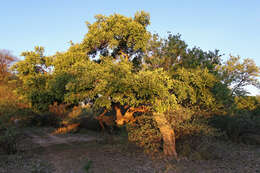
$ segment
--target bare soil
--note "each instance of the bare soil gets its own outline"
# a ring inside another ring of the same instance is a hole
[[[222,142],[214,143],[209,145],[206,150],[201,150],[201,153],[198,152],[189,157],[179,156],[179,160],[167,158],[162,158],[159,154],[153,157],[147,155],[143,153],[142,149],[138,148],[134,144],[128,143],[125,137],[105,134],[105,135],[95,132],[87,131],[83,133],[76,134],[56,135],[52,134],[53,129],[47,128],[42,128],[38,129],[24,129],[25,136],[20,146],[21,150],[18,154],[7,156],[0,152],[0,172],[3,173],[54,173],[82,173],[86,172],[101,173],[184,173],[228,173],[232,172],[237,173],[251,173],[260,172],[260,146],[254,146]]]

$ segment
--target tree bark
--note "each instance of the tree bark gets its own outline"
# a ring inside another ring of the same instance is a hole
[[[174,131],[169,123],[166,118],[164,114],[156,113],[153,114],[154,120],[155,120],[162,135],[163,139],[163,151],[166,156],[175,156],[173,157],[177,158],[177,155],[175,143],[175,135]]]
[[[123,107],[125,108],[120,107],[120,105],[116,104],[115,106],[114,104],[114,109],[116,113],[116,121],[117,125],[124,125],[125,123],[134,122],[136,120],[134,116],[134,113],[137,112],[143,112],[143,113],[148,111],[149,109],[149,108],[144,106],[136,107],[130,107],[126,105],[126,106]],[[127,110],[123,115],[120,108],[124,109],[126,108]]]
[[[124,120],[123,116],[121,112],[120,105],[115,105],[114,107],[116,114],[116,121],[117,125],[123,125],[124,124]]]

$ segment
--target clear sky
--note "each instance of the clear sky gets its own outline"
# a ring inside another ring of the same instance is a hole
[[[239,55],[243,58],[253,58],[258,66],[260,66],[260,0],[158,0],[95,0],[0,0],[0,49],[5,49],[9,50],[15,55],[19,57],[20,53],[24,51],[31,50],[37,45],[44,46],[48,55],[54,54],[57,51],[63,51],[68,48],[70,39],[74,42],[80,42],[87,32],[85,21],[94,22],[94,15],[99,14],[109,15],[115,13],[119,13],[128,16],[133,16],[136,11],[143,10],[150,13],[151,17],[151,25],[148,29],[152,32],[156,32],[163,36],[169,31],[173,33],[180,33],[183,39],[188,43],[190,47],[197,46],[205,50],[210,50],[219,49],[226,57],[230,54],[235,55]],[[255,94],[260,94],[260,90],[250,89]]]

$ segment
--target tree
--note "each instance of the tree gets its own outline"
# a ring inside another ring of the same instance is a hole
[[[146,48],[147,43],[150,37],[150,33],[148,32],[146,28],[150,23],[150,17],[148,13],[142,11],[136,13],[134,18],[128,17],[123,16],[119,14],[109,15],[111,16],[95,15],[96,21],[92,25],[87,21],[88,32],[85,37],[81,45],[83,49],[87,51],[89,56],[93,58],[99,58],[96,56],[111,56],[115,58],[122,56],[125,58],[135,62],[137,66],[141,64],[141,58]]]
[[[168,35],[167,39],[163,39],[158,36],[158,34],[154,34],[152,38],[149,41],[149,42],[145,59],[147,64],[149,64],[153,69],[156,68],[164,68],[166,71],[171,69],[175,66],[180,63],[182,59],[185,55],[187,51],[187,47],[188,45],[182,40],[181,39],[181,35],[179,34],[175,35],[171,34]]]
[[[0,81],[2,81],[6,80],[7,77],[10,76],[10,72],[9,69],[12,64],[13,63],[18,59],[12,55],[9,51],[5,50],[0,50]]]
[[[133,64],[124,59],[120,61],[116,61],[112,59],[106,59],[99,64],[92,61],[89,61],[85,63],[81,62],[76,63],[71,69],[75,74],[75,78],[67,86],[69,92],[66,96],[68,102],[82,101],[87,98],[93,99],[94,107],[99,109],[103,108],[105,113],[110,111],[114,111],[117,125],[123,125],[135,121],[134,112],[144,112],[151,111],[154,119],[158,126],[163,137],[164,145],[164,154],[178,157],[175,148],[175,134],[164,113],[170,109],[174,109],[177,103],[175,95],[169,92],[173,85],[173,82],[164,70],[160,69],[152,71],[144,69],[138,72],[133,72]]]
[[[17,92],[26,100],[28,100],[35,109],[40,111],[44,111],[48,109],[48,105],[52,103],[52,97],[49,91],[48,92],[48,87],[47,83],[51,76],[49,72],[49,58],[45,56],[44,55],[44,49],[45,48],[36,46],[34,51],[27,52],[23,52],[21,55],[25,57],[24,60],[18,62],[14,64],[12,68],[15,72],[18,79],[22,84],[21,86],[17,88]]]
[[[252,59],[244,59],[242,63],[240,61],[240,57],[238,56],[239,57],[230,56],[230,57],[222,66],[218,66],[218,67],[222,82],[231,88],[231,96],[238,95],[238,96],[245,95],[247,92],[244,87],[250,85],[256,86],[256,87],[260,88],[259,81],[257,78],[260,76],[260,69],[255,63]]]
[[[145,112],[155,122],[162,136],[164,154],[177,157],[175,145],[175,134],[173,124],[168,115],[173,113],[170,118],[174,120],[178,106],[187,109],[199,108],[211,113],[226,104],[227,97],[234,94],[239,95],[245,86],[251,84],[258,85],[257,78],[259,74],[259,69],[252,60],[246,60],[241,64],[237,58],[232,58],[226,62],[225,66],[221,64],[221,56],[217,50],[206,52],[197,47],[190,49],[186,43],[182,40],[180,35],[169,34],[165,40],[156,35],[151,36],[146,27],[150,24],[150,17],[148,13],[142,11],[136,13],[134,17],[128,17],[118,14],[114,14],[109,16],[97,15],[95,22],[91,24],[87,22],[88,32],[81,43],[72,43],[67,52],[58,52],[50,57],[44,56],[44,49],[36,46],[34,51],[21,53],[26,58],[15,64],[13,68],[22,84],[18,89],[21,95],[29,101],[36,110],[45,111],[50,104],[64,102],[75,105],[82,101],[89,100],[93,101],[93,108],[101,112],[97,117],[102,126],[105,115],[111,115],[113,122],[120,126],[130,123],[136,122],[138,115]],[[232,90],[227,88],[232,86]]]
[[[147,52],[145,59],[147,64],[148,64],[153,68],[159,68],[161,67],[168,71],[169,70],[180,68],[189,68],[187,69],[194,68],[207,68],[210,72],[214,72],[216,66],[221,64],[221,57],[218,50],[205,52],[199,48],[195,47],[189,49],[187,44],[181,38],[180,34],[175,35],[170,33],[166,39],[162,39],[155,33],[149,41]]]

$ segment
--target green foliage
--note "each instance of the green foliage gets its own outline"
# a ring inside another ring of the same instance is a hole
[[[182,39],[181,41],[181,37],[178,33],[177,35],[169,34],[167,39],[160,39],[158,35],[159,34],[154,34],[149,41],[148,47],[147,50],[148,52],[145,58],[146,63],[153,69],[158,68],[165,68],[163,69],[168,70],[170,69],[175,65],[180,63],[182,56],[183,58],[186,52],[187,46],[187,45]]]
[[[166,72],[161,69],[153,70],[155,71],[145,70],[136,73],[132,72],[133,67],[132,63],[124,60],[117,62],[111,59],[105,59],[100,65],[91,61],[84,64],[80,63],[75,64],[71,69],[73,71],[77,71],[75,78],[66,86],[69,92],[66,96],[67,101],[74,102],[82,101],[87,98],[94,99],[94,107],[101,108],[105,107],[110,110],[112,103],[119,103],[122,105],[127,105],[135,107],[145,104],[149,106],[156,111],[163,112],[176,104],[175,96],[170,94],[169,91],[173,84]]]
[[[128,56],[124,58],[129,58],[134,59],[141,55],[141,53],[145,51],[147,43],[150,37],[150,33],[146,30],[146,26],[150,23],[150,18],[148,13],[142,11],[136,13],[134,18],[128,17],[123,16],[119,14],[109,15],[111,16],[95,15],[96,21],[92,24],[87,22],[88,32],[85,37],[82,43],[82,47],[86,50],[90,56],[95,57],[99,53],[103,56],[112,56],[117,59],[122,53]]]
[[[214,137],[222,135],[217,129],[209,125],[207,118],[201,117],[193,117],[189,120],[185,121],[181,123],[177,126],[175,128],[176,133],[176,137],[177,139],[181,139],[189,137],[201,137],[205,136],[210,137]]]
[[[257,115],[253,115],[249,113],[245,114],[246,113],[239,115],[232,115],[234,116],[228,115],[221,115],[223,116],[218,115],[214,116],[210,119],[210,124],[214,127],[219,129],[226,133],[229,138],[233,141],[236,142],[240,142],[240,136],[244,133],[256,133],[260,131],[260,117]]]
[[[48,106],[53,103],[52,97],[49,92],[45,91],[40,91],[34,90],[34,91],[32,90],[29,96],[28,97],[28,98],[31,102],[32,107],[37,111],[43,112],[48,110]]]
[[[216,81],[217,81],[214,75],[210,73],[207,69],[199,69],[201,68],[191,69],[179,68],[175,71],[172,71],[172,77],[174,80],[173,90],[172,92],[176,95],[178,102],[184,106],[198,106],[202,109],[209,109],[216,108],[216,101],[214,95],[211,91],[211,90],[214,86]]]
[[[50,102],[50,104],[49,105],[54,103],[55,102],[59,103],[59,104],[64,102],[65,96],[67,92],[66,87],[67,84],[72,80],[73,76],[73,75],[66,72],[62,73],[58,73],[60,72],[57,73],[52,75],[52,77],[48,82],[48,91],[47,89],[48,93],[46,94],[49,94],[51,98],[49,98]]]
[[[147,115],[143,115],[139,117],[136,122],[127,125],[127,127],[128,137],[129,141],[133,142],[139,146],[140,147],[144,148],[145,152],[149,153],[153,153],[160,152],[162,145],[162,137],[156,124],[152,117],[152,116]]]
[[[29,101],[36,110],[42,111],[47,109],[47,105],[51,102],[50,95],[46,90],[46,84],[50,75],[46,72],[48,72],[48,57],[44,57],[44,48],[42,47],[35,47],[35,51],[27,52],[23,52],[22,55],[26,58],[23,60],[18,62],[12,67],[15,72],[16,70],[16,74],[18,78],[22,83],[22,85],[18,87],[16,91],[25,99]]]
[[[206,68],[212,73],[216,72],[215,71],[216,66],[217,66],[221,64],[221,55],[219,55],[219,51],[218,50],[210,51],[206,52],[199,48],[195,47],[191,49],[189,49],[187,50],[187,54],[184,56],[182,61],[181,66],[187,68],[195,68],[199,67],[202,68]]]
[[[57,52],[54,56],[50,57],[50,64],[54,69],[54,70],[55,75],[60,75],[66,74],[67,76],[67,72],[70,67],[77,62],[81,61],[85,61],[89,60],[89,58],[85,49],[82,48],[82,45],[72,43],[72,44],[69,49],[65,52]]]
[[[187,108],[181,107],[177,107],[179,108],[169,111],[166,115],[168,121],[171,125],[174,130],[177,141],[178,151],[181,152],[181,155],[190,155],[195,148],[197,150],[200,144],[201,140],[217,137],[223,134],[217,129],[209,125],[207,118],[202,116],[198,117],[199,116],[194,116],[193,112]],[[137,121],[133,123],[127,125],[128,139],[144,149],[148,153],[153,153],[160,152],[162,148],[162,135],[159,130],[156,123],[151,115],[143,115],[138,117]]]
[[[220,56],[218,50],[205,52],[199,48],[195,47],[191,49],[188,49],[188,45],[181,38],[180,34],[175,35],[170,33],[167,39],[160,39],[158,35],[156,34],[150,39],[147,50],[149,50],[145,58],[146,63],[152,68],[163,68],[166,70],[170,70],[182,67],[189,69],[192,68],[207,68],[211,72],[215,72],[215,67],[221,64]]]
[[[210,88],[210,90],[214,96],[216,105],[215,106],[215,110],[216,108],[218,113],[219,112],[223,113],[229,110],[234,101],[232,97],[230,97],[231,93],[231,91],[226,84],[223,83],[219,80],[217,80],[212,88]]]
[[[35,47],[35,51],[27,52],[23,52],[22,55],[26,58],[23,60],[18,62],[13,66],[13,70],[15,70],[18,76],[18,80],[22,82],[22,85],[16,88],[17,93],[21,95],[23,99],[28,100],[31,104],[32,108],[36,111],[43,112],[48,111],[48,106],[56,102],[60,103],[64,102],[64,96],[66,93],[66,85],[73,76],[64,71],[64,69],[59,69],[60,61],[57,62],[57,57],[55,63],[52,57],[48,57],[44,56],[44,47]],[[55,66],[57,69],[56,73],[50,73]],[[63,68],[68,68],[64,64]],[[59,57],[59,54],[56,55]]]
[[[139,23],[143,26],[148,27],[146,26],[150,25],[150,14],[144,11],[139,11],[135,13],[134,20],[135,21]]]
[[[255,63],[252,59],[244,59],[242,63],[240,61],[240,57],[238,56],[239,57],[230,56],[230,60],[229,58],[222,66],[218,66],[218,70],[220,74],[222,81],[228,86],[232,88],[231,96],[232,95],[238,95],[238,96],[247,94],[246,90],[244,88],[245,86],[252,85],[258,87],[260,86],[257,77],[259,77],[260,71],[260,69]]]
[[[257,111],[260,107],[260,103],[257,99],[257,97],[253,96],[236,96],[234,100],[235,101],[234,105],[235,103],[235,108],[236,112],[241,112],[239,113],[246,112],[257,112]]]

